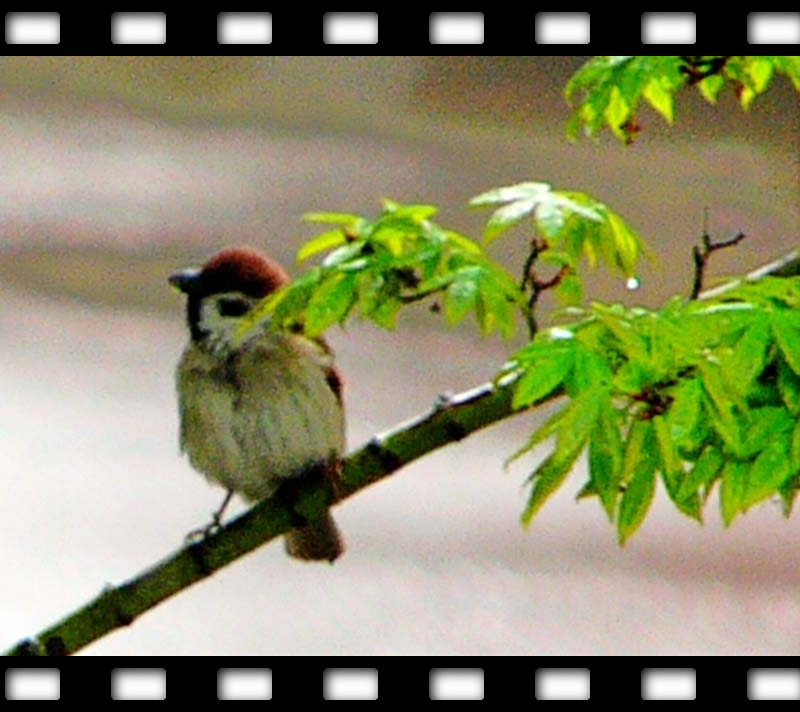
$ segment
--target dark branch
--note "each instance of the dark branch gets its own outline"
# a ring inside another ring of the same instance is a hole
[[[702,241],[701,245],[697,245],[693,248],[694,274],[693,286],[690,297],[693,300],[697,300],[702,291],[706,268],[711,254],[718,250],[734,246],[740,243],[745,237],[745,233],[740,233],[729,239],[714,243],[711,239],[707,232],[702,235]]]
[[[206,578],[251,551],[291,529],[295,524],[291,507],[276,497],[259,503],[198,543],[185,546],[126,582],[105,588],[96,598],[48,629],[6,651],[5,656],[42,656],[72,654],[112,631],[131,624],[142,614],[191,585]],[[422,456],[512,415],[510,382],[502,385],[487,384],[437,402],[429,412],[380,435],[345,459],[340,482],[335,493],[316,482],[307,483],[299,494],[331,504],[340,502]]]
[[[698,83],[708,77],[722,72],[731,56],[717,56],[706,59],[701,56],[681,56],[681,60],[685,63],[679,67],[679,71],[687,76],[687,82],[690,86]]]
[[[527,303],[526,319],[530,338],[533,339],[538,329],[538,325],[535,316],[535,309],[542,292],[557,286],[571,270],[567,265],[562,266],[552,278],[548,280],[539,277],[535,269],[535,264],[540,254],[550,247],[545,240],[532,239],[531,248],[523,268],[523,275],[519,289],[524,293],[530,286],[531,293]]]

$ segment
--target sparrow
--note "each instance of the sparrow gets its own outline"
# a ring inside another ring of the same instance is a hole
[[[345,429],[341,378],[334,364],[333,353],[323,339],[274,331],[264,324],[241,334],[242,321],[259,301],[291,281],[282,266],[253,248],[238,247],[222,250],[200,268],[184,269],[169,276],[169,283],[187,296],[186,314],[190,338],[177,366],[176,379],[180,418],[180,446],[194,468],[229,491],[214,520],[217,525],[233,492],[250,502],[277,496],[280,487],[305,477],[336,477],[345,447]],[[321,517],[303,524],[285,535],[287,553],[299,560],[333,562],[343,551],[343,541],[327,508]]]

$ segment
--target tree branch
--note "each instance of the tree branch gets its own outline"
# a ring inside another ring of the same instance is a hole
[[[70,655],[113,630],[129,625],[146,611],[191,585],[202,580],[244,555],[286,532],[296,524],[296,514],[289,505],[276,498],[261,502],[204,540],[184,547],[122,584],[106,588],[99,596],[58,623],[4,653],[8,656],[39,656]],[[487,384],[455,396],[440,399],[430,412],[377,436],[345,459],[340,483],[334,495],[324,484],[314,483],[299,488],[301,497],[338,503],[428,453],[511,416],[511,383],[495,386]]]
[[[709,259],[712,253],[718,250],[738,245],[745,237],[745,234],[740,232],[730,239],[714,243],[706,231],[702,237],[701,245],[696,245],[693,249],[693,258],[695,267],[693,285],[690,298],[693,300],[697,300],[703,288],[705,272]]]
[[[711,289],[703,291],[699,297],[703,299],[711,299],[720,297],[726,292],[736,288],[747,282],[754,282],[767,276],[784,277],[800,276],[800,246],[772,262],[754,270],[741,278],[732,280]]]
[[[295,526],[297,514],[289,505],[276,498],[261,502],[204,540],[184,547],[124,583],[104,589],[96,598],[46,630],[6,651],[5,656],[59,656],[72,654],[111,631],[129,625],[145,612],[184,589],[205,578]],[[348,498],[366,487],[387,477],[407,464],[435,450],[500,421],[514,414],[511,404],[513,385],[511,380],[496,385],[487,384],[457,395],[439,399],[430,412],[376,436],[367,444],[347,457],[343,464],[341,482],[334,493],[327,483],[311,482],[299,488],[301,497],[307,496],[313,501],[335,504]],[[744,277],[703,293],[700,298],[718,297],[745,281],[754,281],[768,275],[791,276],[800,274],[800,247],[772,263],[758,269]],[[535,407],[560,397],[563,393],[557,390],[530,407]]]

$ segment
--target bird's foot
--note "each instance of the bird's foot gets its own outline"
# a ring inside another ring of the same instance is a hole
[[[186,545],[198,544],[217,534],[222,529],[222,516],[233,494],[232,490],[228,490],[222,504],[219,508],[212,516],[212,520],[207,526],[190,531],[185,538]]]
[[[218,533],[222,527],[220,518],[215,515],[212,521],[206,526],[192,530],[185,536],[185,543],[188,545],[196,544],[206,540]]]

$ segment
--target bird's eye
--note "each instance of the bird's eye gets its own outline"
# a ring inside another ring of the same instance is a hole
[[[249,311],[250,305],[245,299],[237,297],[223,297],[218,300],[218,310],[220,315],[224,317],[240,317]]]

